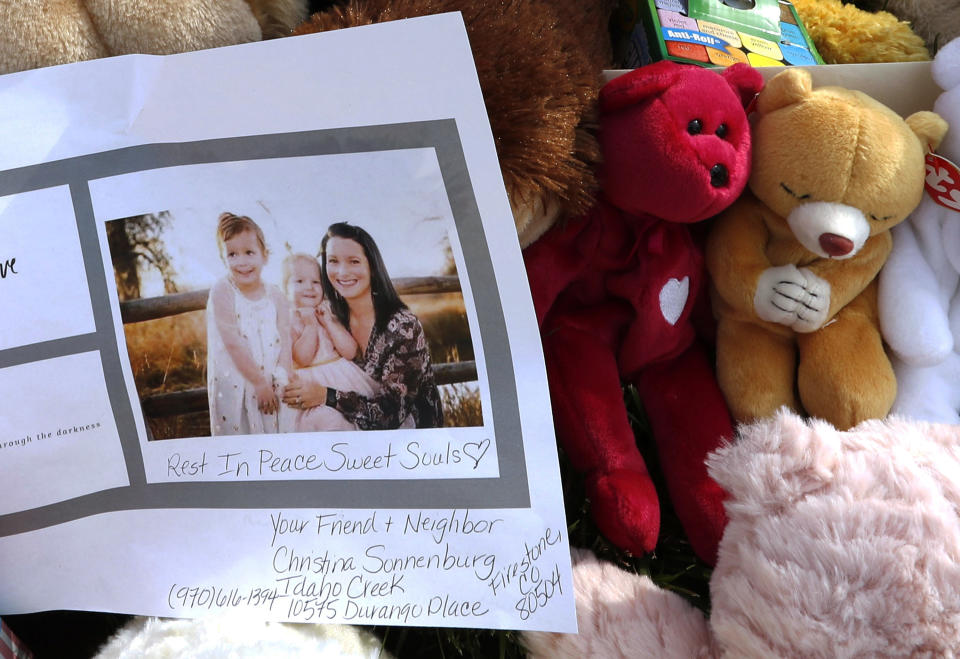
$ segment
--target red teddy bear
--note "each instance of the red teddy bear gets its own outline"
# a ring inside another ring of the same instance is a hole
[[[696,553],[712,564],[725,522],[722,491],[707,475],[703,458],[733,434],[730,417],[705,348],[698,342],[690,315],[705,283],[703,256],[686,225],[718,214],[738,198],[750,175],[750,129],[744,108],[763,87],[760,74],[746,65],[735,65],[721,72],[665,61],[638,69],[609,82],[600,92],[601,193],[591,212],[555,227],[525,250],[525,261],[541,331],[558,438],[575,467],[585,473],[592,513],[601,531],[617,545],[639,555],[654,550],[659,532],[659,500],[628,422],[620,382],[635,383],[645,407],[672,502]]]

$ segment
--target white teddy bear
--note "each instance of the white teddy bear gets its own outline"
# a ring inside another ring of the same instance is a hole
[[[956,170],[928,166],[927,182],[939,190],[940,203],[927,194],[908,220],[893,229],[894,248],[879,278],[879,310],[882,333],[891,350],[899,391],[891,412],[923,420],[955,424],[960,423],[960,180]],[[940,155],[960,165],[960,41],[959,37],[941,49],[932,66],[933,79],[944,90],[933,107],[951,126],[938,151]]]

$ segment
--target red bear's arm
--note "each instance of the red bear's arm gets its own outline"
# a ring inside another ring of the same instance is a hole
[[[706,253],[707,269],[719,296],[726,304],[737,312],[754,316],[754,298],[759,277],[771,265],[765,251],[770,232],[763,220],[761,208],[748,192],[744,194],[737,202],[717,218],[708,237]]]
[[[523,255],[538,322],[542,326],[544,318],[560,294],[584,272],[588,265],[599,241],[600,230],[595,215],[602,211],[595,209],[582,218],[561,222],[524,250]]]
[[[832,318],[864,290],[876,277],[892,249],[892,237],[888,231],[869,238],[859,252],[851,258],[842,260],[834,259],[820,259],[808,267],[816,275],[826,280],[830,285],[830,307],[827,318]]]

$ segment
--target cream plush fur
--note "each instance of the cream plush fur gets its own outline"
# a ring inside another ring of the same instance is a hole
[[[130,53],[169,54],[260,40],[289,33],[308,14],[307,0],[0,0],[0,74],[77,61]]]
[[[144,659],[180,657],[190,657],[194,659],[219,659],[224,656],[236,659],[263,659],[297,657],[332,659],[391,659],[391,654],[381,651],[381,643],[374,635],[359,628],[343,625],[319,625],[268,623],[255,619],[223,617],[198,620],[178,620],[149,618],[137,618],[118,632],[98,653],[94,659]]]
[[[821,421],[806,422],[784,409],[777,416],[740,428],[739,439],[708,458],[710,473],[730,495],[726,507],[729,519],[711,582],[712,613],[709,620],[677,595],[656,588],[650,580],[580,554],[574,572],[580,635],[529,633],[523,637],[532,658],[655,657],[659,659],[703,657],[806,658],[919,656],[952,657],[960,644],[960,427],[892,419],[868,421],[845,433]]]
[[[894,354],[892,360],[898,384],[898,394],[891,411],[914,418],[949,423],[960,423],[960,199],[956,200],[955,209],[945,208],[926,195],[907,221],[893,229],[894,248],[880,276],[878,305],[883,336]],[[934,79],[944,91],[935,104],[935,111],[952,126],[937,152],[955,163],[960,163],[960,37],[951,42],[940,51],[932,66]]]

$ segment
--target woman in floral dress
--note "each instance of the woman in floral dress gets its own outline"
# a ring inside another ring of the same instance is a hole
[[[333,311],[361,347],[354,360],[381,388],[375,396],[365,396],[355,392],[340,391],[317,382],[295,381],[285,388],[283,399],[286,404],[302,409],[325,405],[335,408],[360,429],[429,428],[443,426],[443,411],[431,364],[426,338],[419,320],[404,304],[395,290],[375,241],[363,228],[346,223],[335,223],[329,227],[321,245],[322,284]]]

